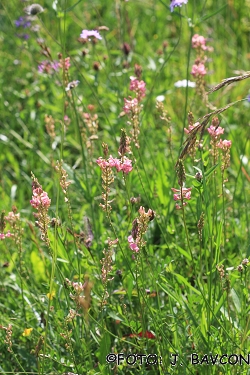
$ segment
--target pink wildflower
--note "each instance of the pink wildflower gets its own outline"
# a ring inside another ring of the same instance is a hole
[[[192,38],[192,48],[200,48],[204,50],[206,50],[207,49],[206,44],[206,39],[204,37],[197,34],[195,34]]]
[[[44,60],[38,65],[38,69],[39,73],[45,73],[50,74],[54,73],[54,72],[59,70],[59,63],[56,61],[51,62],[47,60]]]
[[[217,147],[223,149],[223,150],[227,150],[227,149],[231,148],[232,141],[228,140],[221,140],[217,143]]]
[[[60,63],[58,64],[59,68],[64,69],[66,71],[68,71],[71,65],[70,62],[70,57],[68,57],[64,59],[62,58],[60,58]]]
[[[5,237],[9,237],[13,236],[10,232],[10,231],[9,229],[5,235]]]
[[[39,188],[34,189],[33,192],[32,200],[30,200],[31,206],[38,210],[41,206],[44,207],[48,208],[50,205],[51,201],[48,196],[47,193],[42,190],[43,189],[39,187]]]
[[[133,170],[132,164],[132,160],[131,160],[125,156],[123,158],[123,162],[121,166],[121,170],[126,174],[127,174]]]
[[[6,239],[5,238],[5,234],[4,233],[0,233],[0,240]]]
[[[99,157],[96,161],[98,165],[99,165],[102,170],[109,166],[109,162],[105,160],[101,157]]]
[[[119,159],[111,157],[113,156],[111,154],[108,160],[109,166],[111,167],[115,167],[117,171],[118,172],[122,170],[122,168],[121,161]]]
[[[191,198],[191,192],[192,188],[185,188],[179,189],[171,188],[171,189],[174,193],[173,198],[176,202],[177,201],[181,200],[182,202],[182,206],[177,203],[176,204],[176,209],[179,210],[183,207],[187,205],[187,202],[182,201],[185,200],[183,199],[190,200]]]
[[[212,125],[207,129],[211,137],[216,138],[220,135],[222,135],[224,133],[224,129],[221,127],[220,126],[216,127]]]
[[[201,124],[198,122],[197,122],[193,125],[190,124],[188,128],[189,129],[184,128],[184,132],[187,134],[188,134],[195,128],[197,128],[195,127]]]
[[[91,40],[91,37],[95,37],[97,39],[101,40],[102,38],[98,31],[94,30],[82,30],[82,33],[80,35],[81,38]]]
[[[192,68],[191,74],[195,77],[199,76],[203,76],[206,75],[207,71],[206,73],[205,65],[202,63],[197,63],[199,64],[194,64]]]
[[[138,100],[136,98],[129,100],[125,98],[124,99],[125,104],[123,108],[123,109],[126,114],[129,114],[130,112],[134,113],[138,107]]]
[[[130,85],[130,89],[131,91],[135,91],[137,94],[137,98],[139,102],[144,96],[145,98],[146,88],[146,84],[143,80],[139,81],[138,79],[134,77],[130,77],[131,80]]]
[[[127,237],[129,238],[128,239],[129,245],[131,249],[132,250],[136,252],[139,252],[139,249],[136,243],[131,235]]]

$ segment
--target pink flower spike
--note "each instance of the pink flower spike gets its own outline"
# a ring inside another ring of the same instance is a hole
[[[13,236],[10,232],[10,231],[9,229],[5,235],[5,237],[12,237]]]
[[[5,238],[5,234],[4,233],[0,233],[0,240],[6,239]]]
[[[143,81],[141,80],[140,82],[137,78],[133,77],[130,77],[131,80],[130,85],[130,90],[136,92],[138,96],[137,97],[139,101],[144,97],[145,97],[146,93],[146,83]]]
[[[170,189],[175,193],[180,192],[180,189],[172,188]]]
[[[221,127],[220,126],[216,128],[216,127],[212,125],[207,129],[211,137],[215,137],[213,138],[220,136],[218,135],[222,135],[224,133],[224,129]]]
[[[125,98],[124,97],[124,102],[125,104],[123,108],[124,112],[127,114],[131,112],[135,112],[136,107],[137,109],[138,104],[138,100],[136,98],[129,100]]]
[[[203,76],[206,75],[207,71],[206,73],[205,65],[202,63],[198,63],[200,64],[194,64],[192,68],[191,74],[195,77],[199,76]]]
[[[94,30],[82,30],[82,33],[80,35],[81,38],[90,40],[90,37],[95,37],[97,39],[101,40],[102,38],[98,31]]]
[[[120,160],[116,158],[113,158],[111,154],[108,161],[109,162],[109,166],[111,167],[115,167],[117,171],[118,172],[122,170],[122,165]]]
[[[207,49],[206,44],[206,39],[204,37],[197,34],[195,34],[192,38],[192,47],[195,48],[199,48],[199,47],[204,50],[206,50]]]
[[[131,234],[129,237],[128,235],[128,241],[129,243],[133,243],[134,241],[133,237],[132,236]]]
[[[108,162],[101,157],[99,157],[96,161],[96,162],[100,167],[102,169],[107,168],[105,167],[109,166],[109,162]]]
[[[136,252],[139,252],[139,249],[136,243],[130,243],[130,245],[129,245],[131,249],[132,250]]]
[[[123,158],[123,163],[121,165],[121,170],[126,174],[127,174],[133,170],[132,163],[132,161],[126,157]]]
[[[232,141],[228,140],[220,140],[217,145],[217,147],[223,149],[223,150],[227,150],[227,149],[231,148]]]

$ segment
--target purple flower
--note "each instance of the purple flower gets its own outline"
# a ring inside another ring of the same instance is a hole
[[[28,40],[30,36],[29,34],[21,34],[20,33],[16,34],[17,37],[21,39]]]
[[[80,35],[81,38],[85,39],[89,39],[90,37],[94,37],[100,40],[103,38],[100,35],[98,31],[94,30],[82,30],[82,33]]]
[[[180,7],[184,4],[187,4],[188,0],[172,0],[170,5],[170,9],[172,13],[174,9],[174,7]]]
[[[250,102],[250,93],[247,97],[247,101]]]
[[[28,18],[24,17],[19,17],[19,19],[15,20],[15,26],[18,27],[29,28],[31,26],[31,22],[26,19]]]

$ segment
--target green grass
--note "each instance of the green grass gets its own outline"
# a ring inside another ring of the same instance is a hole
[[[193,34],[204,35],[211,50],[206,52],[205,92],[227,78],[242,75],[249,69],[249,1],[191,1],[170,13],[169,1],[109,0],[40,2],[45,10],[30,20],[31,25],[25,29],[16,27],[15,20],[24,15],[25,2],[14,0],[0,4],[0,83],[1,87],[0,114],[0,210],[2,214],[0,233],[11,232],[14,236],[0,240],[0,373],[5,374],[157,374],[224,374],[249,374],[248,354],[250,350],[249,273],[246,263],[239,272],[238,265],[250,256],[249,235],[250,226],[249,213],[250,150],[249,133],[249,79],[237,81],[209,94],[207,103],[195,88],[175,87],[177,81],[187,79],[196,81],[190,73],[197,56],[191,42]],[[131,154],[125,154],[132,160],[133,170],[127,174],[112,168],[113,178],[107,183],[109,170],[102,171],[96,162],[99,157],[106,159],[111,155],[117,159],[122,129],[131,137],[133,119],[123,112],[124,98],[136,97],[129,87],[136,63],[142,67],[141,79],[146,82],[146,94],[139,117],[139,149],[131,139]],[[218,159],[211,154],[211,138],[206,130],[211,124],[212,116],[197,137],[203,139],[202,148],[195,144],[193,156],[185,154],[179,165],[186,170],[181,174],[176,165],[186,144],[193,140],[183,130],[188,127],[188,112],[193,112],[194,122],[203,122],[204,116],[228,105],[227,109],[217,116],[224,131],[221,139],[231,140],[230,165],[223,171],[223,153],[219,150]],[[52,201],[48,210],[43,209],[43,218],[37,219],[33,214],[39,212],[29,204],[32,197],[32,172]],[[192,187],[191,198],[181,210],[176,210],[171,188],[181,189],[179,181],[185,177],[185,188]],[[70,57],[69,72],[62,68],[55,72],[39,73],[38,66],[44,60],[59,60],[59,52],[63,58]],[[83,29],[91,30],[104,25],[107,30],[99,30],[103,40],[81,44],[78,39]],[[55,165],[60,160],[70,182],[67,192],[63,192]],[[127,237],[136,230],[136,225],[144,225],[137,240],[139,252],[132,252]],[[111,210],[102,210],[103,191],[108,192]],[[45,126],[49,115],[53,120],[55,136],[51,136]],[[140,206],[155,211],[149,218],[140,216]],[[120,354],[121,361],[108,364],[109,353]],[[42,228],[45,242],[35,221],[45,222],[47,214],[50,222]],[[83,283],[82,291],[76,292],[70,282]],[[66,91],[68,82],[81,81],[72,90]],[[15,222],[4,218],[12,211],[17,215]],[[156,98],[161,98],[163,107],[160,112],[156,105]],[[88,125],[85,113],[92,115],[92,126]],[[126,55],[123,44],[130,45],[130,52]],[[198,170],[203,174],[201,180],[194,178]],[[104,282],[104,267],[108,274]],[[27,32],[29,39],[21,38]]]

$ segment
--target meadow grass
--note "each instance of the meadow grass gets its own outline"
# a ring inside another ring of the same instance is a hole
[[[249,184],[250,180],[249,159],[249,79],[250,38],[249,1],[191,0],[170,12],[170,2],[166,0],[42,1],[34,7],[28,2],[3,0],[0,6],[0,50],[1,110],[0,153],[1,170],[0,269],[0,374],[7,374],[191,374],[250,374],[249,278],[248,259],[250,255],[249,236]],[[87,37],[79,38],[83,30],[93,31]]]

